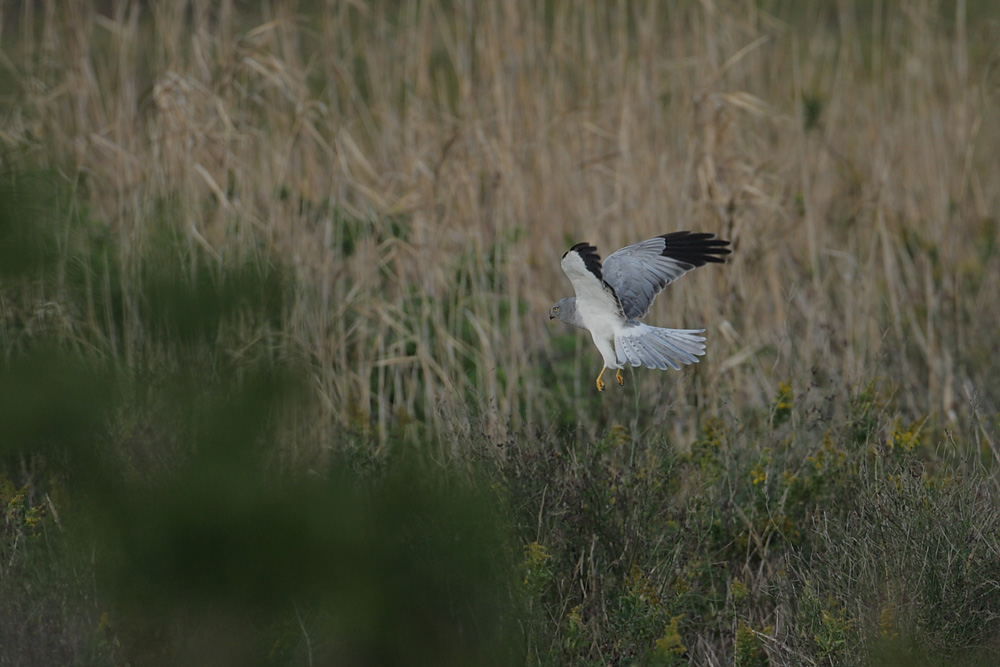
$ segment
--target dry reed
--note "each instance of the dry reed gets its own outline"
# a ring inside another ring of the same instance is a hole
[[[582,426],[630,419],[642,429],[661,425],[690,436],[702,415],[765,406],[781,380],[844,389],[881,377],[903,412],[933,412],[943,423],[971,416],[967,393],[990,415],[996,407],[996,222],[1000,126],[994,120],[996,23],[986,5],[958,2],[797,4],[738,2],[598,3],[582,2],[264,2],[248,13],[231,1],[58,3],[52,0],[4,7],[3,43],[10,90],[3,112],[3,145],[57,166],[95,226],[118,239],[123,273],[124,339],[109,335],[100,315],[66,303],[97,349],[140,363],[145,339],[134,311],[154,212],[166,202],[189,244],[224,264],[233,257],[272,257],[294,266],[299,293],[282,327],[282,344],[309,354],[319,407],[309,436],[326,443],[344,427],[385,435],[414,419],[438,431],[484,429],[499,442],[511,431],[543,429],[560,420]],[[591,396],[599,359],[586,338],[549,324],[544,312],[570,290],[557,261],[570,242],[592,240],[606,253],[618,246],[679,228],[718,232],[736,245],[730,264],[701,270],[666,292],[648,318],[653,324],[708,328],[709,354],[698,367],[676,374],[639,371],[624,389]]]

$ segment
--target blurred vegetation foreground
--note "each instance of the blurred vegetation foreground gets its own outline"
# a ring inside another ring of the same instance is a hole
[[[1000,256],[998,252],[1000,12],[991,1],[797,3],[792,1],[514,2],[152,2],[46,1],[0,4],[0,667],[12,665],[1000,665]],[[709,356],[680,374],[639,370],[601,396],[592,387],[601,360],[585,335],[548,324],[547,307],[571,291],[557,264],[568,244],[588,239],[608,251],[677,228],[717,232],[736,247],[728,265],[672,285],[649,316],[653,324],[707,328]]]

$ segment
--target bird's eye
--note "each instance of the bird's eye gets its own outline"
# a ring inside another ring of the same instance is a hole
[[[557,306],[553,308],[553,312],[557,312],[559,311],[559,307]]]

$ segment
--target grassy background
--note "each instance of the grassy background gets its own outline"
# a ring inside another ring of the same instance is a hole
[[[0,664],[299,664],[982,664],[1000,649],[1000,585],[998,304],[999,11],[987,2],[442,2],[51,2],[2,7],[0,78],[0,415],[4,520],[0,528]],[[587,336],[547,321],[548,306],[571,291],[557,261],[569,244],[588,239],[606,253],[622,245],[680,228],[714,232],[734,242],[730,263],[696,271],[657,299],[651,324],[708,329],[708,357],[680,373],[628,372],[626,386],[593,390],[601,359]]]

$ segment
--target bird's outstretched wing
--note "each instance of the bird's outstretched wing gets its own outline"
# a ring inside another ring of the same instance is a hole
[[[664,287],[695,268],[710,262],[721,263],[725,261],[723,256],[730,254],[729,241],[717,238],[712,233],[693,233],[686,230],[663,235],[621,248],[606,258],[602,268],[603,281],[610,285],[620,301],[625,316],[631,319],[639,319],[646,315],[655,297]],[[566,262],[564,258],[563,267],[566,271]]]
[[[578,303],[583,302],[589,302],[593,304],[600,304],[608,310],[609,314],[619,313],[621,309],[618,303],[618,299],[612,287],[604,280],[600,256],[596,253],[596,247],[588,243],[578,243],[564,254],[561,261],[561,267],[571,282],[575,291]]]

